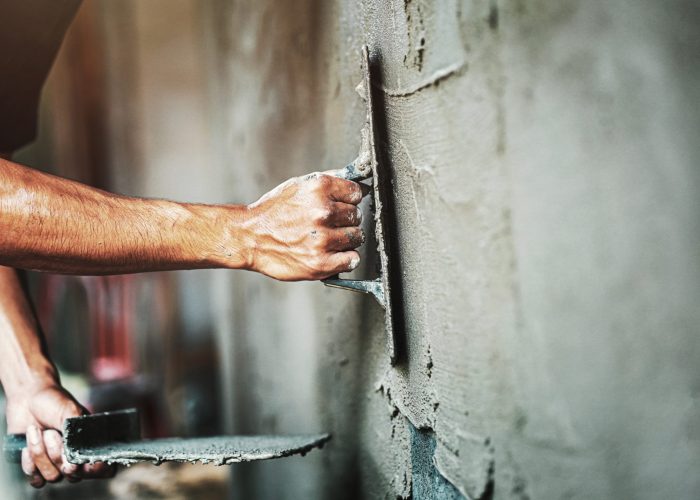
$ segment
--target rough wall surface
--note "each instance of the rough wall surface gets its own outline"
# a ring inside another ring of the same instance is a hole
[[[389,163],[394,175],[406,315],[407,362],[391,369],[384,347],[382,313],[371,300],[310,284],[279,284],[254,275],[218,274],[214,290],[222,355],[228,362],[225,391],[232,430],[254,432],[332,432],[335,440],[323,451],[304,458],[235,469],[234,486],[248,498],[428,498],[413,478],[414,427],[435,436],[435,468],[464,495],[473,498],[693,498],[700,489],[699,363],[700,273],[699,182],[700,10],[692,1],[605,1],[439,0],[250,2],[219,0],[207,5],[202,25],[207,45],[212,113],[212,146],[232,201],[248,202],[289,176],[344,165],[357,151],[364,110],[353,89],[360,79],[359,49],[366,42],[381,65]]]
[[[407,360],[393,369],[386,355],[382,312],[371,299],[325,288],[318,283],[284,284],[245,272],[189,272],[176,275],[186,336],[216,330],[222,361],[222,400],[229,431],[252,433],[334,433],[329,445],[304,457],[231,468],[236,498],[389,498],[618,499],[697,498],[700,487],[700,306],[700,140],[700,7],[692,0],[529,0],[299,0],[292,2],[225,0],[99,1],[107,58],[112,187],[125,193],[206,202],[250,202],[290,176],[342,166],[357,155],[365,107],[353,89],[360,80],[360,47],[367,42],[381,69],[382,112],[388,128],[384,151],[395,180],[401,272],[404,278]],[[372,247],[367,245],[365,267],[354,274],[371,274]],[[67,117],[58,109],[54,128],[60,133]]]

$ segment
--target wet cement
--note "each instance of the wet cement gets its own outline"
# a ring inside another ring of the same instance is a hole
[[[384,314],[370,299],[303,284],[280,284],[249,273],[221,275],[214,284],[216,329],[222,352],[224,420],[235,432],[307,428],[333,429],[334,447],[305,460],[263,462],[248,469],[234,468],[236,495],[245,498],[409,498],[429,462],[411,460],[416,448],[408,423],[435,436],[434,468],[467,497],[510,498],[696,498],[698,489],[697,410],[699,296],[698,237],[698,112],[691,104],[699,101],[697,8],[689,1],[640,1],[404,0],[349,2],[306,0],[291,2],[219,0],[210,4],[206,20],[208,67],[205,71],[215,105],[209,128],[220,170],[208,169],[198,182],[217,197],[245,202],[292,176],[344,165],[356,154],[365,109],[353,90],[360,77],[359,48],[365,43],[381,60],[387,138],[380,146],[392,172],[399,257],[405,325],[405,362],[390,366],[384,339]],[[151,93],[155,98],[168,89],[161,80]],[[168,187],[173,178],[162,174],[159,187]],[[366,244],[363,266],[375,250]]]
[[[330,438],[330,434],[319,434],[317,435],[282,436],[224,436],[193,438],[171,438],[121,443],[67,450],[67,458],[72,463],[79,464],[99,462],[127,465],[143,461],[150,461],[157,464],[167,461],[212,463],[218,465],[226,465],[234,463],[280,458],[299,454],[303,455],[315,448],[321,448]]]

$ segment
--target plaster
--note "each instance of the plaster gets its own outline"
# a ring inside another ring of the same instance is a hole
[[[200,438],[168,438],[76,448],[70,450],[69,459],[72,463],[79,464],[101,462],[128,465],[143,461],[150,461],[156,465],[170,461],[222,465],[259,460],[275,459],[299,454],[304,455],[315,448],[322,447],[330,438],[329,434],[308,436],[215,436]]]
[[[188,328],[215,330],[221,356],[221,402],[227,432],[245,434],[333,432],[333,442],[317,454],[232,467],[234,496],[245,498],[410,498],[428,472],[469,499],[695,498],[700,488],[699,368],[700,280],[699,174],[700,12],[693,0],[560,0],[389,0],[319,1],[168,0],[104,2],[104,23],[127,10],[124,24],[105,39],[122,61],[110,69],[110,81],[133,80],[133,87],[113,85],[110,109],[141,111],[122,124],[110,143],[124,192],[215,202],[250,202],[291,176],[344,167],[357,156],[365,110],[354,89],[361,79],[360,46],[367,44],[380,65],[386,137],[380,147],[392,172],[397,218],[392,230],[400,244],[396,267],[402,275],[406,356],[395,368],[390,365],[385,344],[383,311],[371,298],[336,292],[316,283],[280,283],[244,272],[183,273],[179,282],[192,292],[181,312]],[[348,277],[374,276],[373,242],[368,240],[360,267]],[[415,436],[435,438],[431,460],[413,460],[422,447]]]
[[[290,4],[216,1],[211,66],[217,152],[236,198],[243,200],[293,175],[342,166],[356,156],[365,112],[353,89],[361,79],[359,49],[365,42],[380,63],[386,138],[380,146],[392,172],[397,218],[394,230],[401,251],[396,263],[403,280],[406,359],[392,368],[384,344],[383,312],[371,299],[323,290],[313,284],[279,286],[252,276],[230,278],[230,304],[219,311],[220,330],[234,336],[225,355],[232,362],[234,428],[276,430],[308,424],[334,433],[334,442],[317,461],[254,465],[255,480],[241,486],[241,493],[257,497],[408,498],[415,474],[409,426],[434,436],[436,472],[467,498],[692,498],[698,487],[697,393],[698,317],[698,158],[699,93],[697,9],[691,1],[650,2],[476,0],[307,2]],[[372,273],[372,253],[366,250],[357,277]]]

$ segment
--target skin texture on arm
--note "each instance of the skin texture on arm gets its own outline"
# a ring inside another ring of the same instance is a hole
[[[283,280],[314,280],[353,269],[359,262],[359,254],[353,250],[364,240],[359,224],[361,215],[357,207],[365,192],[357,183],[320,174],[291,179],[250,205],[205,205],[126,197],[106,192],[72,181],[36,171],[0,158],[0,265],[68,274],[118,274],[161,270],[211,268],[249,269]]]
[[[64,419],[85,414],[86,410],[69,394],[62,388],[55,368],[48,358],[43,341],[33,315],[20,284],[15,270],[0,266],[0,378],[7,400],[6,416],[8,433],[26,433],[29,446],[22,452],[22,469],[30,478],[30,484],[40,488],[46,481],[55,482],[65,476],[73,482],[86,477],[104,477],[112,474],[114,470],[101,463],[89,467],[70,464],[64,459],[61,432]]]

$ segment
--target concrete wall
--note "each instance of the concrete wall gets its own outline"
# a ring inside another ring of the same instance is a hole
[[[246,202],[291,175],[338,166],[355,157],[364,110],[353,89],[360,79],[359,48],[365,42],[381,62],[388,136],[387,152],[394,175],[406,310],[407,363],[392,369],[385,353],[381,312],[371,300],[308,284],[278,284],[256,276],[236,274],[220,280],[219,328],[233,362],[230,380],[232,427],[249,431],[329,430],[335,439],[327,449],[303,459],[252,466],[236,483],[250,497],[396,498],[411,495],[412,427],[433,431],[436,469],[466,496],[507,498],[693,498],[700,489],[698,393],[700,380],[699,171],[700,65],[699,8],[692,2],[569,0],[557,2],[424,0],[343,2],[213,2],[205,15],[218,159],[225,167],[232,196]]]

